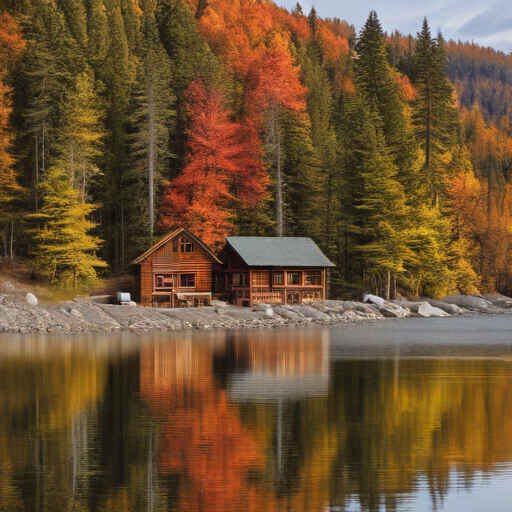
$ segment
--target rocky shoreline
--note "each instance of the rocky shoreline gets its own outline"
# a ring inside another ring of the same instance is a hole
[[[484,314],[500,314],[512,312],[512,299],[496,294],[488,296],[451,296],[440,301],[425,299],[414,302],[403,300],[388,301],[372,295],[365,296],[365,302],[330,300],[315,303],[309,306],[257,305],[252,308],[242,308],[215,301],[211,307],[184,309],[161,309],[136,306],[126,306],[95,303],[91,298],[80,298],[57,304],[40,304],[32,293],[17,293],[12,285],[4,283],[0,290],[0,333],[19,333],[23,334],[38,333],[137,333],[196,330],[269,328],[287,326],[328,326],[372,323],[389,317],[400,318],[411,316],[442,316]]]

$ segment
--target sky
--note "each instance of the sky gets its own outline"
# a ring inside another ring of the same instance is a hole
[[[415,35],[420,30],[423,17],[427,17],[433,36],[440,29],[446,39],[473,41],[483,46],[489,46],[507,53],[512,52],[512,1],[476,0],[433,0],[426,2],[418,0],[355,0],[343,2],[332,0],[299,0],[304,12],[308,13],[313,4],[320,17],[337,17],[355,25],[358,32],[364,24],[371,9],[376,11],[385,31],[399,30],[403,33]],[[275,0],[279,4],[291,10],[297,0]]]

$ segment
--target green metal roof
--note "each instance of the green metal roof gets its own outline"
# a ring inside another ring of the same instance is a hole
[[[327,258],[310,238],[298,237],[227,237],[227,242],[238,254],[248,266],[295,267],[335,267]]]

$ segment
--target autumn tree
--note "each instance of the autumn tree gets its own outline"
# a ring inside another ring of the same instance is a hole
[[[274,172],[276,207],[276,226],[277,236],[284,236],[284,210],[285,204],[283,166],[283,126],[282,119],[284,110],[299,114],[305,110],[305,90],[300,83],[298,75],[298,68],[294,65],[289,51],[287,47],[287,41],[280,36],[276,36],[267,47],[262,49],[259,60],[254,67],[248,83],[249,110],[253,119],[260,124],[264,131],[272,167]]]
[[[88,233],[96,226],[88,217],[95,209],[96,205],[83,203],[80,192],[73,187],[67,170],[57,167],[52,167],[48,171],[41,185],[44,203],[39,213],[34,216],[44,225],[34,236],[37,246],[35,252],[37,259],[38,269],[50,278],[51,282],[63,284],[70,281],[75,289],[80,282],[92,281],[96,276],[96,268],[106,267],[106,263],[97,257],[96,253],[102,241]]]
[[[20,188],[18,180],[18,175],[14,167],[15,161],[10,152],[13,135],[9,120],[12,110],[11,101],[9,95],[11,91],[7,81],[7,75],[21,56],[25,48],[26,43],[22,38],[21,31],[16,22],[7,14],[0,14],[0,225],[3,229],[4,249],[4,256],[13,260],[14,217],[9,205]]]
[[[251,125],[233,121],[223,99],[217,91],[208,88],[202,80],[196,80],[190,86],[187,94],[189,105],[190,125],[188,136],[186,166],[181,175],[172,181],[165,195],[160,212],[160,229],[166,230],[183,224],[203,239],[207,244],[217,247],[223,242],[224,238],[234,227],[233,221],[237,209],[254,208],[266,194],[267,178],[262,161],[262,155],[256,132]]]
[[[67,169],[71,182],[76,189],[80,190],[82,201],[85,203],[88,195],[90,179],[99,174],[98,161],[102,151],[102,142],[105,135],[103,124],[104,113],[102,110],[92,75],[92,70],[76,76],[73,87],[69,91],[63,105],[62,121],[55,144],[58,155],[54,160],[61,167]]]

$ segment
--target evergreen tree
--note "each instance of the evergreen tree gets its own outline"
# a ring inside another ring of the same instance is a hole
[[[84,0],[87,11],[88,25],[88,57],[90,65],[101,76],[101,68],[106,60],[108,51],[109,39],[108,33],[109,29],[106,8],[102,0]]]
[[[137,161],[135,174],[137,175],[136,182],[142,181],[143,185],[137,185],[138,190],[147,190],[147,198],[144,202],[143,212],[139,211],[134,221],[140,223],[140,213],[148,216],[149,239],[147,241],[151,244],[153,239],[154,223],[155,183],[159,185],[167,169],[169,157],[169,137],[172,124],[176,113],[172,108],[175,98],[171,91],[171,65],[169,57],[161,45],[153,13],[145,15],[143,34],[143,46],[144,52],[138,74],[135,97],[136,109],[134,115],[134,125],[136,132],[132,146],[132,151]]]
[[[94,210],[96,205],[82,203],[80,192],[73,188],[66,170],[56,167],[51,167],[48,171],[41,185],[44,204],[36,218],[43,222],[43,228],[38,231],[34,238],[37,244],[36,253],[38,269],[50,278],[51,282],[64,284],[70,280],[75,288],[82,282],[96,278],[96,268],[106,267],[106,263],[99,259],[96,255],[102,241],[88,234],[96,225],[87,219]]]
[[[386,148],[384,137],[376,127],[379,123],[361,98],[346,95],[344,99],[344,111],[343,115],[345,130],[340,136],[343,142],[342,159],[344,195],[341,199],[343,214],[340,221],[342,243],[340,247],[345,280],[360,283],[377,292],[383,279],[387,282],[386,289],[389,296],[391,274],[404,272],[404,263],[413,256],[408,244],[407,217],[408,211],[404,189],[397,180],[397,170]]]
[[[86,11],[83,0],[57,0],[58,5],[65,15],[66,23],[70,32],[81,48],[86,48],[88,42],[87,27],[87,20]]]
[[[328,75],[324,67],[317,59],[315,49],[308,48],[303,54],[301,60],[301,72],[307,91],[307,109],[311,125],[311,139],[315,154],[315,161],[310,170],[310,187],[307,193],[311,203],[307,212],[309,231],[316,233],[316,239],[326,253],[334,257],[333,251],[335,207],[335,198],[339,171],[338,152],[338,142],[335,131],[332,125],[333,115],[333,100]]]
[[[197,23],[189,8],[183,0],[160,0],[156,12],[156,19],[161,41],[171,61],[171,73],[173,80],[173,91],[176,96],[175,108],[177,113],[175,131],[170,147],[170,153],[177,156],[170,163],[171,178],[176,177],[184,166],[187,126],[187,104],[185,92],[192,81],[200,77],[220,89],[222,84],[222,75],[219,64],[199,31]]]
[[[96,197],[101,201],[103,222],[101,226],[103,237],[107,240],[106,251],[107,258],[115,263],[115,268],[122,268],[127,262],[126,254],[127,232],[126,220],[133,205],[130,198],[126,196],[127,176],[130,168],[128,131],[133,89],[136,76],[136,58],[130,51],[120,4],[119,0],[104,0],[108,16],[108,31],[109,51],[104,62],[98,65],[96,72],[105,86],[106,118],[106,127],[108,134],[105,140],[105,154],[103,162],[103,176],[96,186],[95,191]]]
[[[355,63],[356,78],[359,89],[365,98],[384,136],[390,154],[398,169],[398,179],[405,186],[408,193],[417,187],[417,150],[400,95],[395,73],[389,66],[383,32],[375,10],[371,12],[359,36],[356,46],[358,57]]]
[[[15,110],[15,122],[19,128],[15,151],[24,156],[21,162],[25,169],[26,181],[34,186],[34,205],[38,208],[37,184],[49,166],[53,154],[52,150],[60,122],[60,109],[66,89],[72,82],[72,76],[85,66],[84,57],[76,42],[68,31],[62,11],[54,3],[38,2],[26,12],[30,23],[25,35],[31,44],[15,76],[16,92],[14,100]]]
[[[417,38],[413,60],[415,83],[418,93],[418,97],[414,104],[414,121],[417,137],[425,154],[424,163],[424,171],[427,175],[431,194],[436,204],[438,203],[438,187],[442,184],[443,177],[436,169],[436,159],[438,155],[449,149],[450,145],[456,140],[458,120],[458,116],[454,103],[454,89],[446,75],[446,57],[442,35],[440,33],[437,39],[432,38],[426,17],[424,18],[422,28]]]

